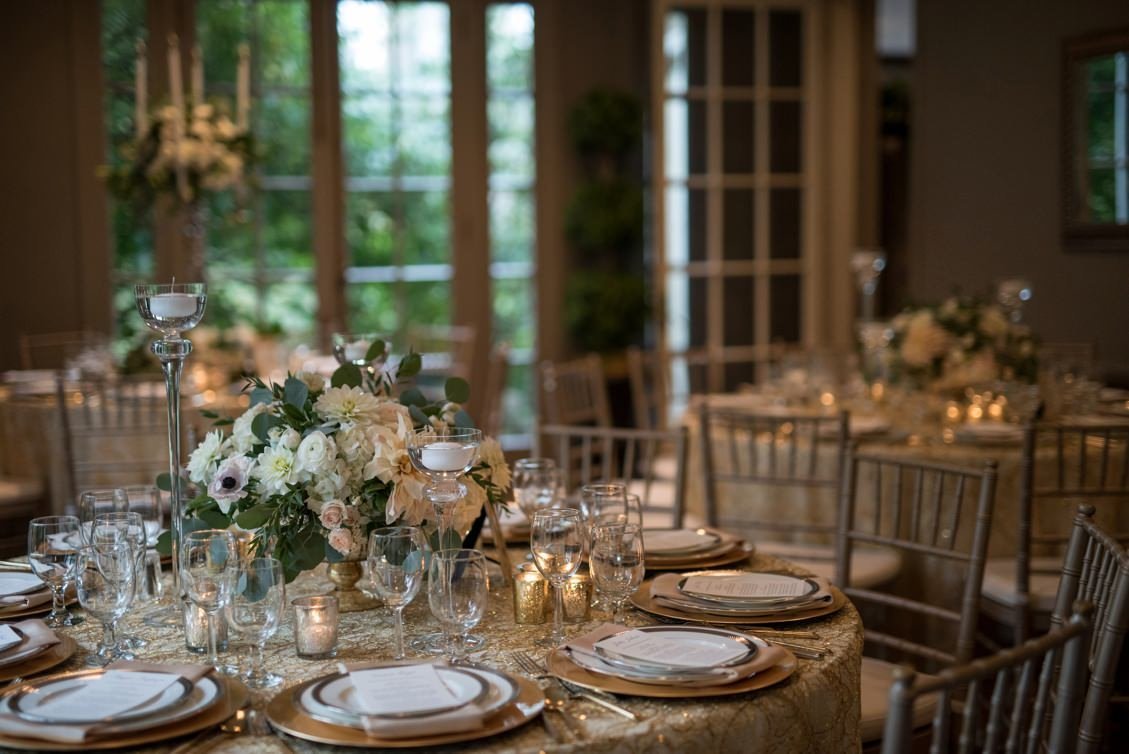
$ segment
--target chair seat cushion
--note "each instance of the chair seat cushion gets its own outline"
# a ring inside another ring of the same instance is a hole
[[[902,565],[901,555],[891,548],[873,547],[857,547],[853,550],[851,562],[851,587],[871,588],[891,582],[900,572]],[[835,550],[833,546],[767,541],[756,541],[757,552],[778,556],[833,582],[835,574]]]
[[[1038,612],[1052,612],[1055,605],[1063,561],[1061,556],[1032,557],[1030,565],[1029,592],[1031,608]],[[1016,564],[1014,558],[990,558],[986,564],[982,590],[982,595],[995,602],[1012,607],[1018,605],[1018,596],[1016,592]]]
[[[889,694],[896,665],[882,660],[864,656],[862,660],[861,675],[861,693],[860,737],[863,744],[880,740],[883,736],[889,705]],[[934,693],[915,699],[912,728],[916,729],[929,724],[936,710],[937,697]],[[923,673],[918,678],[926,677]]]

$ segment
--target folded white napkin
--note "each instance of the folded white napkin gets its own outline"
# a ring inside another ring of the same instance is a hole
[[[367,715],[362,716],[363,725],[367,735],[377,738],[394,739],[440,735],[481,729],[484,725],[484,713],[478,705],[471,704],[449,712],[428,716],[412,718],[386,718]]]
[[[38,577],[31,573],[9,572],[0,572],[0,599],[13,596],[24,595],[47,589],[47,585]]]
[[[50,603],[52,599],[52,595],[49,589],[18,595],[7,595],[0,598],[0,618],[6,613],[19,612]]]
[[[26,641],[8,650],[0,652],[0,667],[5,667],[17,664],[39,654],[49,647],[57,644],[62,640],[40,619],[28,619],[10,625],[26,637]]]

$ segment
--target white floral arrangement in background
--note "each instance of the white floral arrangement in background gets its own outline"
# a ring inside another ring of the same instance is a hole
[[[1035,338],[1027,327],[1012,323],[999,306],[973,299],[950,297],[938,305],[907,309],[892,319],[889,346],[886,350],[886,366],[892,382],[937,390],[954,390],[999,379],[1031,383],[1037,379],[1037,355]]]
[[[362,381],[334,375],[333,386],[317,375],[289,376],[283,385],[251,380],[251,407],[232,421],[221,420],[216,424],[231,425],[230,433],[214,429],[191,454],[187,469],[189,479],[202,491],[186,507],[202,526],[226,527],[232,524],[255,531],[258,550],[269,550],[283,562],[288,580],[326,560],[363,558],[369,530],[396,522],[431,527],[434,513],[423,492],[428,480],[412,465],[407,448],[408,437],[419,427],[468,426],[469,419],[454,398],[464,401],[470,388],[460,379],[447,380],[446,400],[426,401],[418,390],[410,389],[393,399],[390,387],[418,370],[418,355],[410,354],[400,365],[395,379],[368,381],[369,389],[359,386]],[[465,533],[487,503],[502,504],[511,478],[499,443],[486,437],[479,448],[479,461],[463,480],[469,492],[454,510],[454,530]]]

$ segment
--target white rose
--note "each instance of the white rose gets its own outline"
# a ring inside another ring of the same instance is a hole
[[[354,538],[352,532],[346,528],[336,528],[329,532],[327,539],[329,545],[341,555],[348,556],[354,548]]]
[[[296,465],[298,473],[305,478],[312,477],[332,468],[336,457],[336,446],[333,439],[318,431],[314,431],[301,440],[296,452]]]
[[[188,464],[188,471],[190,480],[199,484],[209,484],[221,457],[221,447],[223,443],[222,431],[216,430],[207,434],[203,440],[190,456]]]
[[[292,428],[286,428],[279,436],[278,440],[280,445],[292,451],[297,449],[302,441],[302,437],[297,431]]]
[[[330,500],[323,505],[319,514],[319,521],[326,529],[332,529],[341,526],[346,519],[346,506],[341,500]]]

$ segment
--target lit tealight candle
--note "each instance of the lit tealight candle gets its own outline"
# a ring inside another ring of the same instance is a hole
[[[577,573],[570,577],[568,581],[562,586],[562,598],[564,609],[563,621],[569,623],[583,622],[587,619],[591,596],[591,581],[588,575],[581,573]]]
[[[151,297],[149,301],[149,308],[153,316],[163,319],[189,317],[195,314],[197,307],[197,298],[194,294],[182,293],[165,293]]]
[[[336,652],[338,629],[338,599],[332,595],[319,595],[297,598],[292,601],[295,611],[295,640],[296,650],[299,657],[316,659],[335,656]]]
[[[533,563],[525,563],[518,566],[515,570],[513,585],[514,611],[515,624],[540,624],[544,622],[546,609],[549,603],[549,589],[548,582]]]
[[[424,446],[421,452],[421,461],[426,468],[435,471],[459,471],[465,468],[473,461],[475,447],[468,447],[459,442],[437,441]]]

